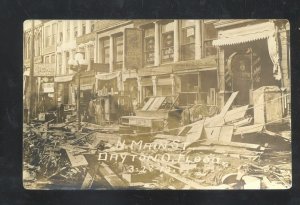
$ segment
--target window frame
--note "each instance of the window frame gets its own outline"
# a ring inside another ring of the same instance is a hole
[[[144,36],[143,43],[143,65],[146,66],[153,66],[155,62],[155,55],[154,57],[155,53],[155,27],[154,25],[152,26],[153,25],[146,27],[143,29],[143,38]],[[146,43],[148,39],[153,39],[153,50],[147,49],[147,43]],[[153,53],[153,62],[149,63],[147,61],[148,57],[147,59],[147,54],[150,54],[148,53]],[[146,30],[148,29],[153,29],[153,34],[151,35],[146,36]]]
[[[218,33],[216,29],[214,28],[216,32],[216,37],[212,38],[206,38],[206,25],[213,25],[213,23],[207,23],[203,22],[203,39],[202,37],[203,41],[202,39],[203,51],[203,56],[206,57],[217,55],[215,54],[207,55],[207,53],[206,48],[215,48],[216,53],[217,52],[217,48],[216,48],[213,46],[208,46],[208,47],[206,46],[206,42],[212,42],[212,41],[217,39],[218,37]]]
[[[101,38],[99,39],[101,44],[101,54],[102,54],[101,58],[101,62],[104,64],[108,64],[109,64],[110,54],[110,41],[109,37],[103,37],[105,38]],[[107,49],[108,51],[108,62],[106,63],[105,60],[106,59],[105,52]],[[103,42],[108,41],[107,45],[105,47],[105,43]]]
[[[180,23],[180,59],[184,61],[188,60],[192,60],[195,59],[195,43],[196,33],[195,26],[196,28],[196,23],[195,21],[197,20],[194,20],[194,25],[191,25],[183,26],[183,21],[184,21],[183,19]],[[193,28],[194,35],[193,33],[194,38],[194,42],[190,43],[182,43],[185,41],[182,39],[187,37],[184,37],[183,33],[189,29],[192,28]],[[184,47],[192,46],[193,44],[194,54],[194,55],[190,57],[186,58],[186,55],[183,55],[182,53],[185,48]]]
[[[169,21],[171,22],[161,23],[160,26],[160,61],[162,64],[165,63],[169,63],[174,61],[174,32],[175,32],[174,28],[174,24],[175,22],[173,21]],[[172,39],[173,43],[172,46],[164,47],[164,36],[171,34],[172,32]],[[167,59],[169,60],[163,59],[163,51],[167,49],[169,49],[172,48],[173,50],[173,54],[172,58]],[[161,28],[165,25],[170,24],[168,23],[173,23],[173,30],[164,32],[162,31],[163,29]]]
[[[123,64],[124,50],[124,37],[123,33],[120,33],[113,36],[113,59],[114,69],[122,69]],[[122,48],[122,53],[121,60],[117,60],[118,52],[117,48],[121,46]],[[118,41],[117,40],[118,38],[122,38],[122,40]]]

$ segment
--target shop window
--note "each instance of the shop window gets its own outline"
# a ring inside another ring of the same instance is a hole
[[[168,62],[172,62],[174,57],[174,21],[162,24],[161,29],[161,62],[163,63]]]
[[[204,56],[206,57],[214,55],[218,54],[217,53],[217,48],[212,45],[212,41],[216,39],[217,39],[217,31],[212,23],[204,23]]]
[[[182,20],[181,25],[181,56],[182,60],[188,60],[195,59],[195,20]]]
[[[154,56],[155,44],[154,31],[154,27],[149,27],[151,28],[145,28],[144,31],[144,64],[145,66],[149,65],[153,65],[154,63]]]
[[[122,69],[123,61],[123,35],[118,35],[120,36],[115,36],[114,39],[114,69],[119,70],[117,69]]]
[[[109,60],[110,54],[109,56],[110,48],[110,42],[109,38],[104,38],[106,39],[101,39],[102,49],[102,63],[107,64],[109,64]]]

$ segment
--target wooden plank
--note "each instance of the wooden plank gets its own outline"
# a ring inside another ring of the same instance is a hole
[[[245,105],[247,106],[242,106],[231,110],[226,113],[224,117],[225,123],[228,122],[230,122],[238,120],[245,117],[245,115],[248,109],[249,105]]]
[[[88,171],[87,173],[82,184],[81,189],[90,189],[93,183],[94,179],[89,173]]]
[[[262,124],[254,124],[254,125],[239,127],[234,131],[234,135],[247,134],[254,133],[258,133],[263,131],[264,125]]]
[[[66,150],[67,155],[71,163],[71,166],[74,167],[83,166],[87,166],[88,164],[88,163],[84,156],[82,155],[78,155],[74,156],[74,155],[69,152],[71,151]]]
[[[227,146],[240,147],[254,149],[259,149],[260,147],[260,145],[256,144],[245,143],[233,142],[224,142],[212,140],[209,140],[206,142],[200,144],[206,145],[204,144],[211,145],[220,145]]]
[[[142,111],[146,111],[152,103],[153,102],[155,98],[152,97],[150,98],[149,99],[144,106],[143,105]]]
[[[111,170],[107,164],[103,163],[99,165],[99,170],[100,172],[103,176],[106,181],[113,187],[127,187],[128,185],[122,180]]]
[[[221,126],[217,126],[219,127],[211,127],[205,128],[205,130],[206,138],[210,140],[216,140],[216,142],[219,138],[220,133],[221,129]]]
[[[233,126],[229,126],[231,125],[227,126],[222,126],[220,132],[219,137],[219,141],[226,142],[231,142],[232,137],[233,133]]]
[[[188,185],[192,188],[197,189],[206,189],[206,187],[199,184],[195,182],[194,181],[187,178],[181,176],[175,173],[168,172],[166,169],[162,168],[162,167],[159,163],[151,161],[150,163],[158,170],[162,171],[165,174],[171,177],[176,179],[186,185]]]
[[[179,131],[178,136],[185,136],[187,133],[192,127],[190,126],[186,126],[184,127]]]
[[[154,111],[158,110],[161,105],[165,99],[167,97],[159,97],[155,98],[155,100],[148,109],[148,111]]]
[[[251,117],[247,118],[246,118],[234,123],[233,124],[235,128],[243,126],[248,125],[250,124],[253,118]]]
[[[238,93],[238,91],[233,93],[232,93],[230,97],[227,101],[226,103],[219,114],[207,119],[205,125],[205,126],[212,127],[217,126],[221,126],[225,124],[225,118],[224,118],[226,114],[230,108]]]
[[[236,97],[238,93],[238,91],[235,92],[231,94],[231,95],[222,109],[219,115],[224,117],[227,112],[230,108]]]
[[[186,146],[188,146],[193,143],[200,139],[201,138],[204,126],[204,120],[200,120],[202,121],[199,121],[193,125],[191,129],[188,131],[186,141]]]

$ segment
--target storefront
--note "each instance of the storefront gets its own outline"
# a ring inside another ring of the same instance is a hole
[[[204,58],[200,60],[194,60],[183,62],[178,63],[174,65],[173,71],[175,76],[176,90],[179,96],[179,105],[185,106],[197,104],[208,105],[216,105],[216,92],[218,84],[217,79],[217,66],[216,59],[210,57],[208,58]]]
[[[117,71],[119,72],[105,73],[100,73],[96,74],[96,91],[98,96],[110,94],[110,95],[114,95],[118,94],[118,92],[122,90],[121,87],[122,87],[121,76],[121,72]]]
[[[219,47],[219,72],[220,88],[219,99],[220,105],[224,104],[232,92],[239,91],[239,93],[235,101],[235,105],[240,105],[253,104],[253,91],[263,86],[276,86],[282,88],[289,88],[288,64],[283,64],[287,59],[287,40],[286,36],[287,31],[283,29],[283,22],[267,21],[262,20],[245,25],[245,23],[241,22],[234,27],[226,27],[220,23],[216,27],[220,29],[219,34],[219,39],[214,41],[213,44]],[[284,32],[285,38],[281,38]]]
[[[80,76],[80,103],[81,113],[84,114],[84,112],[87,112],[89,101],[93,99],[95,95],[95,74],[94,70],[89,70],[91,71],[82,72]],[[72,100],[74,103],[77,98],[78,94],[78,78],[74,78],[74,79],[71,84],[72,92],[71,97],[72,95]]]
[[[73,77],[74,79],[74,75],[72,74],[73,75],[57,76],[54,79],[56,91],[56,101],[58,105],[63,104],[75,104],[75,96],[72,95],[72,86],[71,88]]]

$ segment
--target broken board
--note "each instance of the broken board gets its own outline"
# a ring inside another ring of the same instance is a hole
[[[76,155],[76,156],[72,154],[71,153],[70,151],[66,150],[66,152],[70,162],[71,162],[72,167],[85,166],[89,165],[88,164],[88,163],[84,156],[82,155]]]
[[[186,146],[188,146],[193,143],[200,139],[201,138],[204,126],[204,120],[201,120],[196,123],[195,122],[189,131],[188,130],[186,141]]]
[[[263,131],[264,125],[262,124],[254,124],[254,125],[239,127],[234,131],[234,135],[240,135],[245,134],[258,133]]]
[[[92,185],[94,179],[93,178],[89,173],[88,171],[87,173],[82,184],[81,189],[90,189]]]
[[[225,123],[234,121],[244,118],[248,109],[249,105],[245,105],[247,106],[242,106],[231,110],[226,113],[224,117]]]

